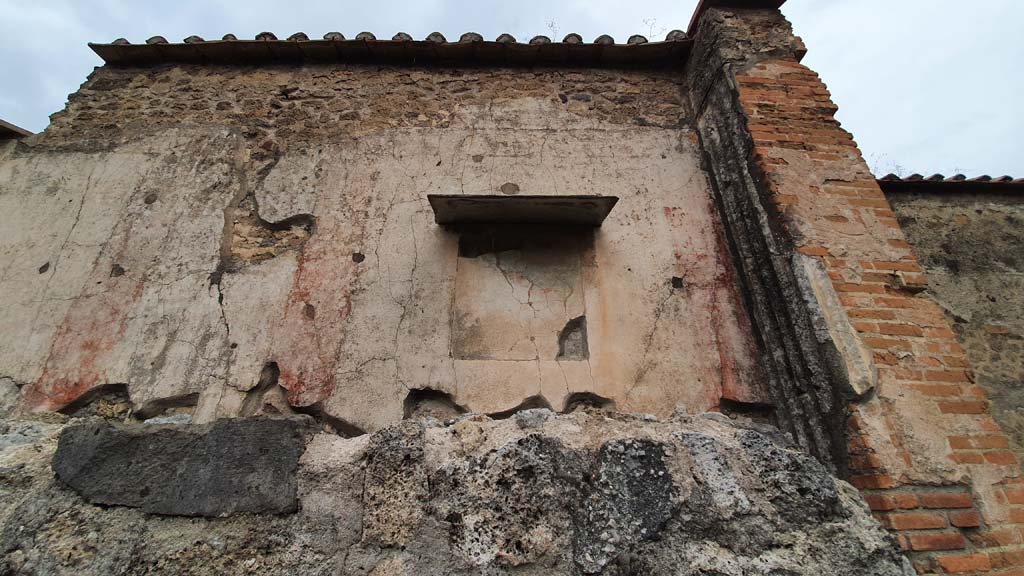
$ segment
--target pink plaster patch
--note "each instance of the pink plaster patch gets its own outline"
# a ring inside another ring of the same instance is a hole
[[[314,237],[305,246],[286,305],[280,332],[275,335],[273,356],[280,369],[279,384],[288,391],[288,402],[295,406],[308,406],[328,398],[334,390],[337,365],[345,331],[345,323],[351,312],[351,291],[360,269],[348,258],[342,258],[337,255],[349,253],[336,246],[328,246]]]
[[[144,282],[123,277],[112,281],[109,290],[100,294],[78,298],[68,311],[54,338],[41,377],[31,385],[25,396],[25,407],[32,411],[60,410],[96,386],[109,383],[108,370],[112,351],[123,338],[128,319],[128,314],[142,293]]]

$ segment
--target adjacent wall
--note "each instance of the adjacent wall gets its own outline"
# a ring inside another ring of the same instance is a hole
[[[985,389],[992,403],[992,413],[1006,432],[1018,457],[1024,455],[1024,299],[1024,197],[1021,191],[993,192],[991,184],[944,184],[946,189],[890,192],[885,193],[929,278],[929,291],[944,310],[973,367],[977,383]],[[960,439],[960,443],[974,445],[971,439]]]

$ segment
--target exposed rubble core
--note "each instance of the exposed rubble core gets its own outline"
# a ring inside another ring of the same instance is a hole
[[[61,409],[61,413],[78,417],[91,416],[117,419],[127,417],[132,410],[132,405],[126,384],[108,384],[95,387]]]
[[[467,410],[455,403],[450,394],[430,389],[423,389],[419,390],[411,390],[405,399],[404,408],[404,419],[432,417],[442,421],[457,417]]]
[[[573,412],[574,410],[586,408],[609,409],[614,409],[614,402],[610,400],[591,393],[582,392],[571,395],[567,400],[564,412],[567,413]]]
[[[870,516],[854,490],[811,458],[793,450],[777,432],[714,415],[660,420],[601,411],[558,415],[544,409],[522,411],[503,421],[468,414],[443,427],[436,419],[411,420],[351,440],[330,433],[302,434],[305,425],[295,420],[225,420],[212,426],[116,426],[95,420],[34,419],[8,422],[0,435],[0,470],[4,471],[0,509],[0,572],[15,574],[219,574],[251,571],[263,574],[573,574],[695,576],[764,574],[860,576],[906,576],[913,573],[890,536]],[[255,475],[268,482],[248,482],[255,491],[236,493],[233,474]],[[226,470],[221,483],[202,484],[203,470]],[[185,456],[181,474],[161,472],[179,452]],[[106,474],[129,461],[141,468],[130,474]],[[103,459],[101,451],[69,452],[84,442],[115,457]],[[66,469],[73,463],[101,465],[72,474]],[[249,514],[258,498],[271,498],[256,508],[276,514]],[[192,469],[198,458],[227,460]],[[225,516],[214,519],[173,516],[196,513]],[[271,482],[281,472],[292,480]]]
[[[252,195],[246,195],[234,209],[226,212],[226,217],[231,219],[230,224],[231,234],[230,255],[225,270],[235,271],[246,265],[258,263],[274,257],[287,250],[300,250],[313,232],[313,217],[309,215],[296,215],[274,223],[267,222],[259,216],[255,199]]]
[[[586,316],[579,316],[568,321],[565,326],[559,333],[558,338],[559,350],[557,358],[562,359],[582,360],[588,358],[589,354],[586,337]]]
[[[70,97],[67,109],[55,115],[46,133],[46,147],[107,147],[131,138],[140,131],[212,122],[238,130],[266,147],[302,138],[309,140],[363,135],[393,128],[451,128],[464,124],[469,110],[510,99],[537,98],[556,105],[580,120],[597,119],[619,126],[678,128],[686,126],[687,114],[681,107],[677,74],[655,71],[488,68],[473,69],[312,64],[300,67],[273,64],[256,68],[184,64],[171,67],[105,67],[97,69],[78,92]],[[117,124],[106,121],[106,109],[117,111]],[[507,179],[495,183],[494,191],[517,180]],[[514,117],[498,112],[497,120],[514,121]],[[373,82],[363,81],[372,69]]]

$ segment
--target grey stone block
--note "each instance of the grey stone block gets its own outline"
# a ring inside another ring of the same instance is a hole
[[[297,510],[296,469],[305,445],[301,425],[297,420],[221,420],[204,426],[126,426],[96,420],[62,430],[52,466],[58,478],[90,503],[136,507],[154,514],[193,516],[219,516],[242,512],[289,513]]]

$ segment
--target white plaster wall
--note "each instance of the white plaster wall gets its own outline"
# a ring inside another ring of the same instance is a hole
[[[196,420],[235,415],[267,362],[276,362],[293,405],[312,405],[361,429],[372,430],[401,418],[408,390],[427,388],[443,391],[468,410],[492,413],[511,409],[534,396],[561,410],[572,392],[591,392],[614,401],[619,409],[667,414],[680,404],[695,412],[718,406],[724,381],[737,382],[743,401],[762,401],[750,337],[731,280],[691,130],[606,124],[574,115],[541,99],[523,98],[458,109],[449,128],[394,128],[333,142],[289,142],[265,177],[252,173],[246,141],[227,132],[182,129],[123,145],[110,152],[27,154],[7,150],[0,160],[0,306],[0,373],[19,382],[26,408],[59,408],[89,388],[106,383],[126,383],[136,404],[199,393]],[[515,183],[522,195],[618,195],[620,201],[581,257],[579,309],[587,316],[589,360],[556,360],[550,347],[530,358],[511,361],[459,359],[452,351],[458,236],[434,223],[426,194],[498,194],[505,183]],[[254,191],[262,219],[275,222],[303,212],[315,216],[315,232],[301,249],[224,274],[219,287],[211,285],[225,233],[224,209],[245,190]],[[124,276],[110,278],[114,263],[125,268]],[[672,277],[683,279],[682,288],[672,288]],[[47,274],[36,270],[49,260]]]

